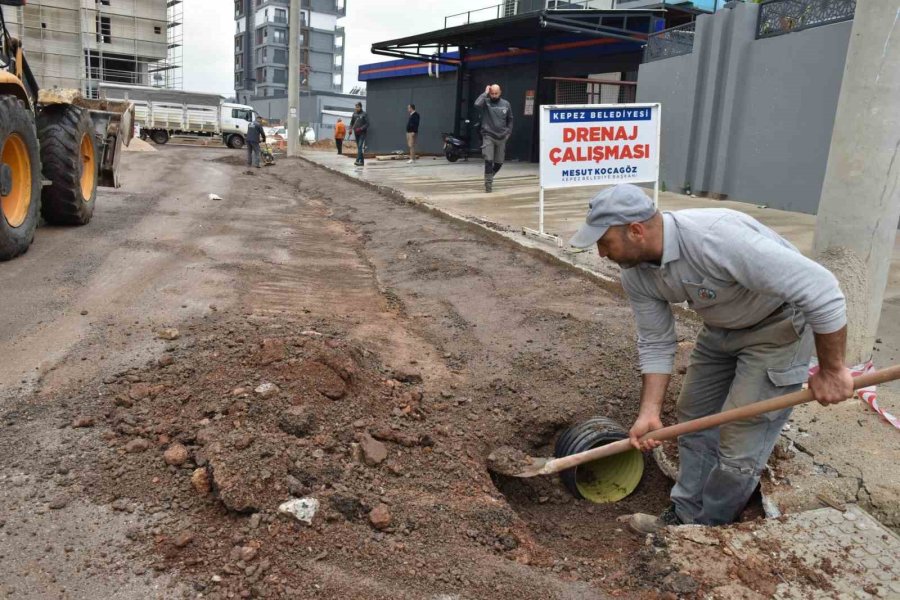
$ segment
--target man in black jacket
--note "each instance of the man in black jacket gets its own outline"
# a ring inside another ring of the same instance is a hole
[[[408,109],[409,117],[406,129],[407,144],[409,149],[409,158],[408,163],[413,163],[416,159],[415,148],[420,121],[420,115],[416,112],[416,108],[414,104],[409,104]]]
[[[260,169],[260,141],[265,142],[266,138],[264,129],[259,120],[259,116],[256,115],[253,122],[249,123],[246,137],[247,147],[247,162],[248,166],[254,166]]]
[[[361,102],[357,102],[355,106],[355,111],[351,119],[350,126],[351,133],[355,136],[357,147],[357,159],[354,164],[357,166],[364,166],[364,157],[366,138],[369,122],[367,114],[364,110]]]

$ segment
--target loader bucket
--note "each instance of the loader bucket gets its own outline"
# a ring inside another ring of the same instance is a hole
[[[118,166],[123,148],[127,146],[133,137],[134,119],[134,104],[128,101],[84,99],[78,90],[62,89],[45,89],[40,91],[38,105],[71,104],[88,111],[93,122],[99,158],[100,160],[98,185],[104,187],[120,187],[117,175]]]

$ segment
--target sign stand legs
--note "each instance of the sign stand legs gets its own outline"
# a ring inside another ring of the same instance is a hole
[[[539,192],[539,233],[544,235],[544,189],[542,185]]]
[[[560,237],[545,233],[544,228],[544,199],[545,189],[541,185],[539,193],[539,217],[538,230],[534,230],[523,226],[523,234],[537,237],[541,239],[554,242],[559,248],[563,248],[563,242]]]

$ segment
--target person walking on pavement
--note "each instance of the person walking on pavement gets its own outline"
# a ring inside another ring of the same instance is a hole
[[[248,166],[254,166],[260,169],[260,142],[266,142],[266,137],[265,132],[258,115],[256,115],[253,121],[248,124],[248,129],[246,137],[247,147],[247,162]]]
[[[485,163],[484,168],[484,184],[486,193],[491,193],[494,176],[502,167],[505,157],[505,147],[513,128],[513,119],[512,110],[509,102],[501,97],[501,89],[499,85],[493,84],[486,87],[484,92],[475,101],[475,107],[481,111],[481,133],[483,140],[482,149]]]
[[[411,164],[416,160],[415,149],[420,120],[420,116],[414,104],[408,104],[408,112],[409,116],[406,131],[407,144],[409,149],[409,159],[406,163]]]
[[[807,380],[814,399],[825,406],[851,397],[854,383],[844,363],[847,333],[846,303],[835,276],[770,229],[741,212],[716,208],[659,212],[642,189],[626,183],[602,190],[590,201],[587,219],[570,243],[582,249],[596,245],[599,255],[621,265],[621,282],[631,304],[637,327],[642,386],[639,413],[629,433],[632,444],[645,452],[661,444],[653,440],[638,442],[641,436],[662,427],[660,416],[676,353],[677,337],[670,304],[686,302],[703,320],[676,405],[677,417],[680,423],[799,390]],[[679,471],[670,496],[672,505],[658,517],[639,513],[629,517],[629,527],[640,533],[652,533],[665,526],[683,524],[720,525],[736,521],[756,487],[791,408],[681,436],[678,441]],[[810,377],[808,367],[814,344],[820,369]]]
[[[355,103],[355,111],[350,123],[350,128],[356,140],[357,146],[357,159],[354,164],[357,166],[364,166],[364,160],[365,146],[369,122],[367,114],[364,110],[361,102]]]
[[[334,139],[336,144],[337,154],[342,155],[342,149],[343,141],[346,136],[346,126],[342,119],[338,117],[335,127]]]

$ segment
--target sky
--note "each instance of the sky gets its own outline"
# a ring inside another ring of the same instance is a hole
[[[346,0],[347,16],[338,23],[346,29],[345,54],[344,91],[348,91],[357,84],[358,65],[391,59],[369,53],[372,43],[398,38],[443,28],[445,16],[499,4],[502,0]],[[233,67],[234,61],[233,44],[235,25],[232,0],[189,0],[184,3],[184,75],[183,86],[185,90],[219,93],[226,96],[233,96]]]

